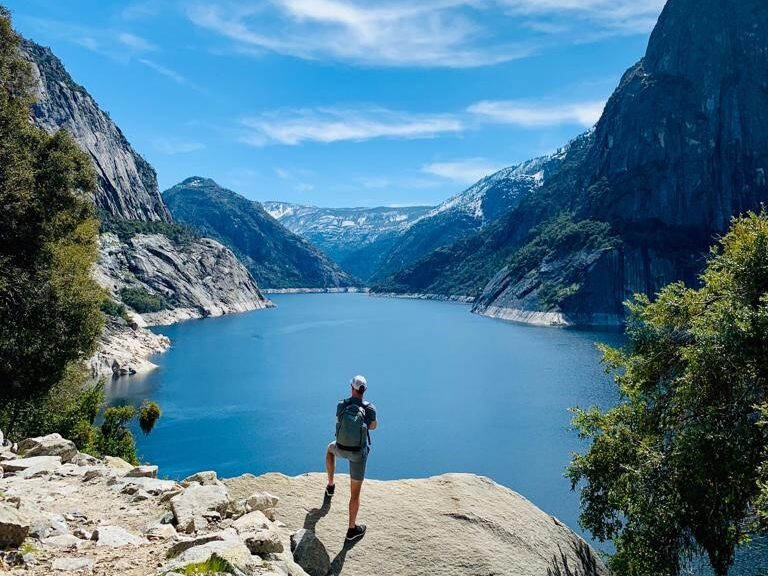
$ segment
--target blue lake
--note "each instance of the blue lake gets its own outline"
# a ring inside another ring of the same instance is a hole
[[[164,414],[151,436],[138,438],[140,457],[160,466],[162,475],[179,478],[199,469],[214,469],[222,476],[278,471],[291,475],[323,470],[325,445],[332,439],[336,402],[348,394],[348,378],[359,372],[369,380],[368,399],[377,405],[380,425],[374,436],[367,477],[381,479],[422,477],[449,472],[469,472],[485,475],[518,492],[576,529],[579,502],[563,475],[571,451],[580,448],[576,436],[568,430],[573,405],[609,405],[616,399],[612,384],[600,366],[596,342],[621,343],[620,334],[529,327],[478,317],[462,305],[427,301],[384,299],[354,294],[275,295],[276,309],[184,323],[155,329],[173,339],[173,349],[155,359],[161,368],[146,377],[119,380],[108,388],[111,401],[152,398],[161,404]]]

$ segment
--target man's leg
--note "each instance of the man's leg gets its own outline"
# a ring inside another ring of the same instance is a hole
[[[349,504],[349,529],[356,527],[356,520],[360,505],[360,497],[363,480],[351,480],[351,492]]]
[[[326,457],[326,468],[328,479],[328,486],[334,486],[335,462],[335,456],[331,449],[330,445],[327,450]]]

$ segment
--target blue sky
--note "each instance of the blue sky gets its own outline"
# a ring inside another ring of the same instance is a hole
[[[85,86],[122,129],[135,148],[155,166],[162,190],[191,175],[205,176],[256,200],[280,200],[327,206],[357,206],[435,204],[467,187],[485,173],[552,151],[593,124],[624,71],[643,55],[649,34],[664,4],[663,0],[163,0],[147,1],[67,0],[0,0],[12,11],[16,28],[24,35],[54,50],[77,82]]]

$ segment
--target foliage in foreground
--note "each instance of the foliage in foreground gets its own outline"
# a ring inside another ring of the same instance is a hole
[[[0,393],[0,428],[9,437],[15,439],[58,432],[74,441],[80,450],[95,455],[116,455],[136,463],[135,442],[127,425],[138,415],[133,407],[107,408],[101,426],[93,425],[104,406],[102,386],[87,386],[88,374],[83,362],[95,351],[105,314],[125,315],[125,308],[105,298],[105,294],[90,274],[98,255],[97,238],[99,224],[89,196],[97,183],[90,159],[64,130],[51,136],[31,123],[32,79],[30,67],[19,51],[20,40],[11,27],[9,12],[0,6],[0,207]],[[147,433],[159,416],[159,409],[141,417],[141,428]]]
[[[582,525],[601,540],[613,539],[617,551],[609,562],[615,574],[634,576],[677,576],[687,561],[704,553],[717,576],[724,576],[733,562],[736,549],[754,535],[768,532],[768,349],[768,212],[734,220],[731,231],[714,250],[698,291],[675,283],[662,290],[655,302],[638,295],[629,305],[628,344],[624,350],[604,348],[604,362],[614,373],[623,401],[608,412],[577,409],[574,423],[581,437],[592,442],[586,454],[575,455],[567,473],[575,487],[581,483]]]

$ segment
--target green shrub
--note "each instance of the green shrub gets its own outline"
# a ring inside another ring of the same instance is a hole
[[[200,235],[192,229],[184,225],[159,221],[140,221],[119,219],[103,211],[100,215],[101,221],[100,232],[105,233],[110,232],[116,234],[123,243],[138,234],[161,234],[167,237],[173,243],[178,246],[184,246],[199,239]]]
[[[152,430],[157,421],[161,416],[162,412],[158,404],[153,401],[145,401],[141,407],[139,417],[139,424],[141,429],[145,435],[148,435]]]
[[[230,574],[234,574],[234,570],[231,564],[222,558],[214,554],[207,561],[187,565],[180,572],[186,576],[202,576],[219,574],[223,573]]]
[[[123,288],[119,293],[124,304],[141,314],[146,313],[158,312],[170,308],[168,303],[161,295],[152,294],[141,288]]]
[[[125,305],[110,298],[106,297],[101,305],[101,311],[108,316],[113,317],[122,318],[126,318],[127,311]]]

